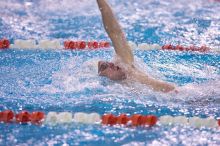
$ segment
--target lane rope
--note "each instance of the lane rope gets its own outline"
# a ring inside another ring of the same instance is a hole
[[[177,125],[190,126],[196,128],[206,127],[211,128],[215,128],[219,127],[220,129],[220,119],[215,119],[212,117],[203,118],[195,117],[175,116],[177,117],[166,115],[158,117],[154,115],[148,115],[134,114],[129,116],[126,114],[121,114],[117,116],[113,114],[105,114],[101,116],[100,114],[96,113],[87,113],[79,112],[72,114],[74,113],[68,112],[49,112],[46,114],[43,112],[39,111],[35,111],[31,113],[27,111],[22,111],[18,113],[15,113],[11,110],[0,111],[0,122],[5,123],[11,123],[26,124],[28,123],[36,125],[49,125],[53,126],[59,124],[77,123],[90,124],[99,124],[109,126],[122,125],[130,127],[135,127],[142,126],[151,127],[157,125]]]
[[[63,40],[65,41],[56,40],[14,40],[14,44],[10,43],[9,39],[4,38],[0,40],[0,50],[3,50],[11,48],[12,49],[54,49],[73,50],[85,50],[85,49],[89,50],[93,50],[106,48],[110,48],[111,44],[107,41],[99,41],[91,40],[93,41],[75,40]],[[129,45],[132,49],[149,50],[153,50],[158,49],[156,50],[176,51],[184,51],[197,52],[204,53],[213,51],[216,52],[220,52],[220,48],[211,48],[204,45],[199,47],[197,46],[191,45],[193,46],[187,46],[166,44],[162,46],[161,46],[157,44],[149,44],[145,43],[137,44],[131,41],[128,41]]]

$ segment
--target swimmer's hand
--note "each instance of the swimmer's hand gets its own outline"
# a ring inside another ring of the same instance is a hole
[[[177,90],[175,90],[175,86],[171,84],[165,82],[152,79],[151,84],[150,86],[156,91],[160,91],[166,93],[171,92],[172,91],[177,92]]]

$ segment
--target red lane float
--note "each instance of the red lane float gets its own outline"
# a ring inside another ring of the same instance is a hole
[[[67,49],[83,49],[87,48],[92,49],[105,48],[110,47],[110,43],[106,41],[100,41],[102,42],[95,41],[91,41],[87,42],[83,41],[76,41],[66,40],[68,41],[64,41],[64,48]]]
[[[7,39],[1,39],[0,42],[0,49],[8,49],[10,46],[10,41]]]
[[[149,126],[153,126],[157,123],[158,119],[157,117],[153,115],[149,115],[145,116],[138,114],[134,114],[136,115],[132,115],[131,118],[130,118],[132,122],[132,126],[147,126],[145,125]]]
[[[186,51],[195,51],[202,52],[206,52],[210,51],[210,48],[206,46],[203,46],[199,47],[195,46],[185,47],[180,45],[174,46],[170,44],[165,44],[167,45],[162,46],[162,50],[171,50]]]
[[[110,47],[110,43],[106,41],[96,42],[98,41],[91,41],[89,42],[88,43],[88,48],[93,49],[102,48],[106,48]]]
[[[102,48],[106,48],[110,47],[110,43],[106,41],[102,41],[99,43],[99,47]]]
[[[73,41],[71,41],[67,40],[69,41],[64,41],[64,48],[67,49],[78,49],[77,46],[78,48],[77,42]]]
[[[143,116],[139,114],[135,114],[131,116],[130,119],[132,123],[131,122],[132,126],[139,126],[143,125],[143,124],[142,120]]]
[[[163,46],[162,45],[162,50],[174,50],[174,48],[171,44],[167,44]]]
[[[158,119],[156,116],[152,115],[142,116],[144,115],[136,114],[133,115],[129,118],[126,114],[122,114],[117,117],[112,114],[106,114],[108,115],[103,115],[102,118],[102,124],[105,125],[110,125],[112,126],[117,124],[122,125],[127,125],[129,121],[131,121],[131,125],[134,126],[153,126],[157,123]]]
[[[88,48],[91,49],[95,49],[99,48],[99,43],[96,41],[92,41],[88,42]]]
[[[74,41],[65,41],[64,44],[64,48],[67,49],[76,49],[76,45]]]
[[[112,126],[116,124],[117,122],[117,117],[112,114],[105,114],[107,115],[103,115],[102,118],[102,124],[104,125],[108,125]]]
[[[30,116],[31,114],[27,111],[21,111],[20,113],[16,114],[15,118],[16,116],[16,122],[18,123],[22,123],[23,124],[27,123],[31,121]]]
[[[36,111],[38,112],[32,112],[30,116],[30,120],[32,124],[41,124],[45,116],[46,115],[42,112]]]
[[[86,42],[84,41],[77,41],[76,44],[77,48],[80,49],[85,49],[86,47]]]
[[[126,114],[122,114],[118,116],[117,119],[117,124],[126,125],[128,123],[129,119],[129,116],[128,118]]]
[[[10,110],[7,110],[0,112],[0,122],[8,123],[13,121],[14,115],[14,113]]]
[[[153,126],[157,123],[158,119],[156,116],[152,115],[146,115],[148,116],[143,116],[142,119],[142,124],[144,125]]]
[[[183,46],[179,45],[177,45],[175,49],[180,51],[184,51],[185,49]]]

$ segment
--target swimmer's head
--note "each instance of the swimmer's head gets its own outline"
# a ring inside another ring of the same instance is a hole
[[[100,76],[104,76],[107,77],[112,80],[122,80],[126,79],[126,75],[124,71],[118,66],[113,63],[110,62],[100,61],[98,63],[98,73]]]

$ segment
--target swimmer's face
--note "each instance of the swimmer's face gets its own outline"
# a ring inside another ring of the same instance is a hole
[[[117,66],[113,63],[109,62],[99,61],[98,64],[98,72],[100,76],[105,76],[111,79],[112,80],[122,80],[126,79],[126,76],[124,71],[118,66]]]

